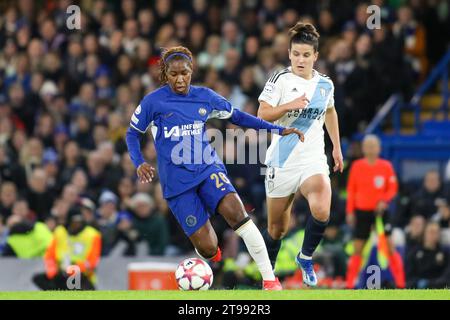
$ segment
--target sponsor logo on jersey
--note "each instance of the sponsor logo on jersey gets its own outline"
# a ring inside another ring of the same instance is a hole
[[[267,83],[264,88],[263,91],[267,93],[271,93],[273,92],[275,88],[274,84],[270,83]]]
[[[195,123],[187,124],[179,126],[175,126],[169,129],[167,128],[169,127],[164,127],[164,136],[165,138],[174,137],[189,136],[194,135],[201,134],[204,124],[204,123],[199,122],[201,123]]]

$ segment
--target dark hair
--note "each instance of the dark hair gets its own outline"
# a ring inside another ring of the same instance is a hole
[[[160,74],[159,76],[161,85],[167,84],[167,78],[166,73],[169,61],[176,60],[185,59],[189,64],[192,70],[193,66],[193,56],[191,52],[188,48],[181,46],[175,46],[177,47],[172,47],[163,51],[161,58],[159,62],[160,70]]]
[[[319,38],[320,36],[316,29],[312,24],[308,23],[304,23],[299,21],[295,26],[290,29],[288,34],[290,38],[290,42],[289,47],[291,48],[293,43],[309,44],[309,45],[313,46],[315,52],[318,52]]]

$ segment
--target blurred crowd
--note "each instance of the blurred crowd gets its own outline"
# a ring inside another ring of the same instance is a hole
[[[317,71],[330,75],[335,85],[335,98],[343,139],[349,140],[364,128],[391,93],[399,92],[408,98],[448,47],[450,1],[400,0],[281,1],[277,0],[180,1],[160,0],[149,1],[129,0],[42,0],[5,0],[0,3],[0,255],[19,255],[7,241],[14,235],[30,232],[39,221],[51,232],[59,225],[69,224],[71,217],[81,215],[86,223],[99,230],[102,237],[102,255],[176,255],[190,252],[192,247],[172,216],[164,200],[158,183],[146,184],[138,183],[133,165],[127,152],[124,137],[131,116],[142,97],[158,87],[159,57],[162,49],[180,44],[188,47],[195,56],[194,83],[210,87],[231,101],[234,106],[255,115],[258,107],[257,99],[269,75],[289,64],[287,30],[299,20],[313,22],[321,35]],[[413,242],[418,245],[431,241],[429,234],[449,230],[449,198],[438,173],[428,173],[422,188],[416,194],[406,187],[394,214],[403,244]],[[227,165],[229,173],[248,210],[262,228],[265,224],[265,193],[260,164],[231,165]],[[345,176],[334,177],[333,219],[324,243],[333,248],[345,239],[345,198],[339,187],[345,185]],[[226,258],[239,256],[240,244],[221,218],[214,219]],[[381,8],[381,27],[370,31],[366,26],[367,5],[376,4]],[[70,15],[65,9],[74,3],[81,8],[81,30],[70,30],[65,23]],[[292,231],[301,229],[307,210],[306,201],[296,201]],[[145,158],[155,165],[156,153],[149,135],[144,147]],[[225,121],[213,121],[209,125],[221,130],[234,127]],[[358,156],[358,144],[345,155],[349,163]],[[258,142],[255,135],[249,134],[249,139],[241,149]],[[226,158],[237,156],[226,147],[221,154]],[[342,276],[346,272],[338,267],[332,269]]]

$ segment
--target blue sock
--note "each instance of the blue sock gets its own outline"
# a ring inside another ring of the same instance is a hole
[[[301,252],[304,256],[311,257],[319,244],[323,237],[324,232],[328,224],[329,220],[325,222],[318,221],[311,215],[308,220],[306,225],[304,239],[302,247]]]

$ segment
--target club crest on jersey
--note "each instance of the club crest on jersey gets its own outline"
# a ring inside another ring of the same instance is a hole
[[[322,97],[325,97],[326,95],[326,89],[322,87],[320,89],[320,93]]]
[[[207,112],[208,111],[204,108],[203,107],[199,108],[198,112],[201,116],[205,116]]]
[[[195,216],[191,215],[189,215],[186,219],[186,224],[190,227],[192,227],[196,225],[197,223],[197,218]]]

